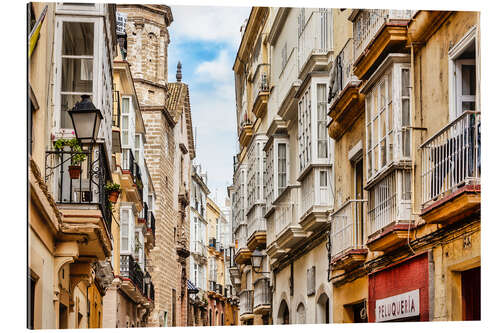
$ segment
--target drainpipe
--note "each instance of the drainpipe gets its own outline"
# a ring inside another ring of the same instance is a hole
[[[89,285],[87,285],[86,290],[87,307],[87,328],[90,328],[90,303],[88,295],[89,295],[88,288],[89,290]]]
[[[434,319],[434,308],[435,286],[435,265],[433,257],[433,248],[431,248],[428,252],[428,272],[429,278],[428,276],[429,290],[429,321],[433,321]]]
[[[409,88],[411,91],[411,100],[410,115],[410,119],[413,123],[415,112],[415,92],[414,88],[415,80],[414,69],[415,71],[414,60],[414,45],[413,40],[410,44],[411,48],[410,74],[410,80],[411,84]],[[415,216],[419,214],[415,211],[415,155],[416,147],[412,147],[411,152],[411,199],[411,215]],[[408,224],[407,245],[414,255],[415,253],[410,244],[410,230],[411,224]],[[412,141],[415,142],[413,134],[412,136]],[[419,79],[421,80],[421,76]],[[420,94],[422,93],[420,90]]]

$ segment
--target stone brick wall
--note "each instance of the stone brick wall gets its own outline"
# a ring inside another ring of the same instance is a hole
[[[176,260],[174,237],[174,229],[176,225],[176,212],[174,208],[174,189],[173,185],[174,159],[173,131],[168,125],[164,116],[159,111],[142,112],[146,130],[146,136],[145,155],[157,195],[155,215],[156,221],[156,247],[151,251],[154,269],[151,275],[155,288],[155,308],[153,313],[161,315],[164,311],[168,312],[171,319],[171,299],[172,289],[176,287],[178,264]],[[158,324],[158,317],[153,315],[153,324]],[[168,139],[168,151],[166,149]]]
[[[178,276],[180,276],[174,240],[174,231],[177,213],[174,206],[174,190],[173,186],[174,168],[174,135],[161,109],[144,111],[143,107],[157,107],[164,106],[166,95],[167,61],[167,49],[169,40],[165,16],[161,11],[151,10],[148,6],[134,5],[119,5],[116,10],[127,14],[126,30],[127,34],[127,60],[130,64],[137,95],[141,109],[146,130],[145,158],[151,175],[156,194],[156,206],[154,211],[156,222],[156,235],[155,248],[150,252],[153,266],[151,273],[153,283],[155,287],[155,306],[149,319],[148,326],[160,326],[164,312],[168,312],[168,326],[172,325],[171,321],[172,315],[172,290],[177,287]],[[166,146],[168,141],[168,152]]]

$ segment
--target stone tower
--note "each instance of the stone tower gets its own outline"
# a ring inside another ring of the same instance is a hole
[[[189,225],[189,209],[185,209],[189,199],[189,182],[181,180],[190,176],[190,161],[194,156],[194,147],[192,143],[190,107],[176,108],[180,101],[190,103],[186,84],[175,83],[186,86],[185,93],[175,97],[177,101],[172,101],[173,93],[168,83],[167,50],[170,39],[168,29],[173,20],[170,7],[163,5],[118,5],[117,10],[125,22],[126,35],[119,43],[123,53],[131,66],[132,75],[146,130],[145,154],[157,196],[156,200],[157,204],[154,212],[156,219],[156,236],[155,247],[152,251],[152,278],[155,288],[154,310],[149,321],[152,326],[187,326],[187,294],[186,287],[189,271],[186,267],[186,251],[189,257],[189,245],[180,241],[185,238],[189,239],[189,228],[184,228],[185,222]]]

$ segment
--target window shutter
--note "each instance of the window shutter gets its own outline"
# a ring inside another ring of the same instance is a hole
[[[307,270],[307,296],[310,296],[315,294],[315,266],[312,266],[311,268]]]

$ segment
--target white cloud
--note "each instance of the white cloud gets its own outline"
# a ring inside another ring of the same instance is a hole
[[[230,80],[234,82],[234,78],[232,70],[232,62],[228,55],[228,51],[224,49],[219,52],[218,56],[214,60],[202,62],[196,69],[195,72],[198,76],[197,79],[204,81],[211,81],[222,82]]]
[[[239,45],[241,34],[239,29],[245,19],[249,17],[250,8],[246,7],[192,6],[171,6],[173,16],[174,20],[171,26],[171,33],[172,39],[178,38],[179,39],[204,41],[225,42],[232,45],[236,49]]]

